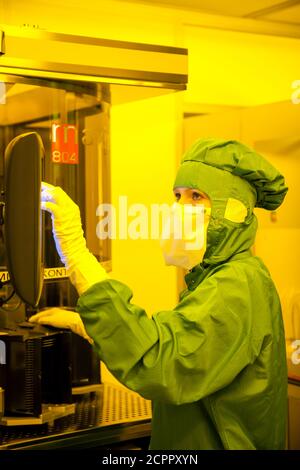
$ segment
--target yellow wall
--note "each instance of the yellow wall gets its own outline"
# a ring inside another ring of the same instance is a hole
[[[178,95],[173,94],[166,96],[112,107],[112,137],[111,141],[112,173],[112,202],[118,208],[119,196],[128,195],[128,204],[141,203],[145,204],[150,211],[150,204],[168,202],[173,201],[172,188],[176,167],[176,154],[181,146],[179,141],[181,124],[180,115],[177,119]],[[149,316],[160,310],[175,308],[177,299],[176,276],[175,268],[164,265],[158,240],[118,240],[113,241],[112,247],[113,269],[110,276],[127,284],[132,290],[134,294],[132,302],[144,308]],[[102,378],[108,382],[116,380],[107,372],[106,367],[102,367]]]
[[[296,57],[300,55],[300,39],[267,36],[186,26],[184,30],[184,46],[189,49],[189,73],[190,77],[188,90],[185,98],[186,102],[206,103],[233,106],[250,106],[290,99],[292,92],[291,83],[298,78],[296,64]]]

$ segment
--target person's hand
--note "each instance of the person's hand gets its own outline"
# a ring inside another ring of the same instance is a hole
[[[65,192],[61,188],[42,182],[41,206],[43,210],[50,212],[52,220],[52,229],[56,247],[60,257],[66,268],[71,281],[80,295],[94,284],[108,278],[107,273],[95,257],[91,254],[86,245],[86,241],[83,234],[79,208]]]
[[[57,250],[62,261],[67,268],[76,261],[80,255],[86,251],[86,242],[84,238],[79,208],[67,194],[59,187],[43,182],[42,184],[41,205],[42,209],[50,212],[52,220],[52,230]]]
[[[57,328],[70,329],[74,333],[82,337],[87,340],[91,344],[93,344],[93,340],[88,335],[86,331],[83,323],[80,316],[77,312],[56,307],[54,307],[42,311],[34,315],[29,318],[29,322],[36,323],[43,325],[49,325]]]

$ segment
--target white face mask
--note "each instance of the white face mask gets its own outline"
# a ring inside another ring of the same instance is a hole
[[[190,269],[198,264],[202,261],[206,248],[206,235],[208,223],[204,218],[204,212],[210,212],[210,209],[205,208],[204,205],[191,205],[174,203],[171,209],[169,216],[165,222],[163,228],[160,242],[166,264],[181,267],[185,269]]]

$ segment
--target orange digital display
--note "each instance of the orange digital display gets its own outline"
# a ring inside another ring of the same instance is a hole
[[[51,158],[53,163],[68,164],[79,164],[78,143],[78,131],[75,125],[52,123],[51,146]]]

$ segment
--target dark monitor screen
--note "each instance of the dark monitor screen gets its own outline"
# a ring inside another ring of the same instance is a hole
[[[42,223],[40,201],[41,203],[41,177],[42,159],[44,155],[44,149],[41,137],[35,131],[16,136],[7,146],[5,152],[5,191],[4,200],[5,204],[4,227],[4,232],[7,262],[7,267],[11,282],[17,295],[26,303],[34,307],[38,304],[43,284],[41,227]]]

